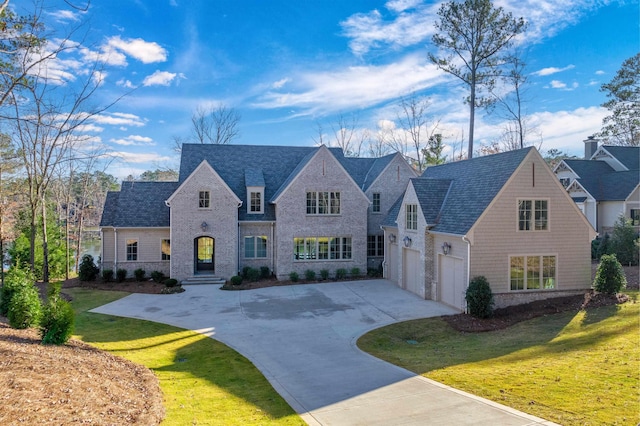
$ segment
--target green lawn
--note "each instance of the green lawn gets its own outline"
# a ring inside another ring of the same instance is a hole
[[[209,424],[232,425],[304,425],[305,423],[277,393],[266,379],[247,359],[221,343],[193,332],[157,323],[90,313],[86,311],[124,297],[128,293],[75,289],[65,289],[74,299],[72,303],[76,313],[75,337],[104,350],[150,368],[157,376],[163,393],[166,416],[163,425]]]
[[[633,300],[623,305],[597,308],[587,312],[555,314],[520,323],[505,330],[474,334],[456,332],[440,318],[413,321],[392,325],[370,332],[359,339],[358,346],[366,352],[434,380],[537,416],[565,425],[635,425],[640,423],[640,305],[637,292],[629,292]]]

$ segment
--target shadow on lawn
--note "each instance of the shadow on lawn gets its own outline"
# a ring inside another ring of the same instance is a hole
[[[252,406],[249,410],[253,413],[263,413],[264,420],[277,419],[293,416],[289,423],[296,424],[297,414],[277,393],[271,385],[250,361],[229,347],[204,335],[167,325],[147,321],[86,312],[96,306],[79,299],[83,309],[76,314],[76,334],[80,335],[83,341],[146,366],[156,373],[165,394],[165,401],[178,401],[179,408],[172,409],[168,402],[166,421],[172,424],[185,412],[202,421],[217,415],[234,415],[226,412],[228,401],[237,398]],[[167,394],[167,389],[175,393]],[[225,392],[233,397],[225,397]]]

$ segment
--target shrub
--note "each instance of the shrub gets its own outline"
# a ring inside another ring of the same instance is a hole
[[[468,310],[471,315],[478,318],[489,318],[493,313],[494,300],[492,291],[488,282],[484,276],[477,276],[472,279],[466,291],[465,299],[467,303]]]
[[[126,278],[127,274],[127,270],[123,269],[117,269],[116,274],[116,278],[119,283],[124,281]]]
[[[99,268],[95,265],[93,257],[89,254],[82,255],[82,258],[78,272],[79,279],[82,281],[91,281],[95,280],[99,273]]]
[[[361,273],[360,269],[356,267],[352,268],[351,267],[350,273],[352,277],[359,277]]]
[[[102,272],[102,277],[105,282],[109,282],[113,280],[114,275],[114,271],[111,269],[104,269]]]
[[[382,274],[381,267],[377,267],[379,268],[368,268],[367,271],[367,275],[368,277],[377,278],[382,277]]]
[[[610,241],[610,235],[607,233],[605,233],[604,237],[600,240],[596,254],[596,260],[600,260],[603,255],[613,254],[612,253],[612,249]]]
[[[269,267],[267,266],[261,266],[260,269],[260,277],[263,279],[267,279],[271,276],[271,272]]]
[[[230,277],[230,281],[232,285],[237,286],[241,285],[241,284],[243,280],[242,276],[238,275],[237,275]]]
[[[53,286],[50,290],[47,304],[45,305],[40,323],[40,332],[43,344],[53,344],[60,345],[66,343],[72,335],[74,326],[75,316],[74,312],[69,302],[60,297],[60,288]]]
[[[320,271],[320,275],[322,279],[323,280],[327,280],[329,277],[329,271],[327,269],[323,269],[321,270]]]
[[[293,282],[297,282],[299,280],[299,276],[297,272],[291,272],[289,275],[289,279]]]
[[[139,268],[135,270],[134,271],[134,276],[137,282],[138,281],[143,281],[145,277],[146,273],[145,269]]]
[[[599,238],[595,238],[595,239],[591,241],[591,256],[592,260],[598,260],[598,250],[600,245],[601,239]]]
[[[162,283],[166,278],[165,274],[163,272],[159,271],[152,271],[150,275],[153,281],[158,283]]]
[[[0,315],[7,316],[9,311],[9,307],[14,294],[22,288],[33,284],[35,279],[33,275],[30,271],[17,268],[12,268],[6,275],[4,285],[0,289]]]
[[[636,245],[636,240],[638,239],[638,235],[630,220],[621,215],[614,225],[613,232],[611,238],[611,252],[616,254],[617,260],[622,264],[631,266],[632,265],[638,265],[638,251]]]
[[[610,255],[603,255],[598,266],[593,284],[593,287],[596,291],[607,294],[615,294],[625,287],[627,283],[622,266],[617,259],[615,254]]]
[[[308,270],[305,270],[305,278],[307,281],[311,281],[315,280],[316,276],[316,272],[310,269],[306,269]]]
[[[165,287],[160,290],[161,294],[172,294],[184,292],[186,290],[181,286],[177,285],[175,286],[169,287]]]
[[[255,268],[249,268],[246,273],[246,277],[249,281],[254,282],[258,281],[260,278],[260,270],[259,270]]]
[[[343,268],[340,268],[336,270],[336,279],[342,279],[346,278],[347,272],[347,270]]]
[[[242,276],[243,278],[247,278],[249,272],[252,268],[249,266],[244,266],[242,270]]]
[[[170,278],[164,281],[165,286],[168,287],[174,287],[178,286],[178,282],[176,279]]]
[[[13,295],[10,302],[7,317],[12,328],[23,329],[38,325],[42,312],[42,308],[38,290],[31,282],[29,285],[21,286]]]

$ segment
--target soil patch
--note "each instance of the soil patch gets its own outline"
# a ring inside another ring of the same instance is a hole
[[[94,348],[82,342],[72,339],[64,346],[42,345],[37,329],[16,330],[9,327],[5,318],[0,317],[0,399],[2,406],[0,413],[0,424],[7,425],[21,424],[40,425],[48,424],[63,425],[73,424],[158,425],[164,417],[164,408],[162,404],[162,395],[156,376],[148,369]]]

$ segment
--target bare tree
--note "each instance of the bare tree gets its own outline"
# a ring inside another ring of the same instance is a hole
[[[429,139],[436,134],[440,120],[433,120],[428,114],[428,109],[431,102],[427,99],[420,99],[414,94],[407,98],[402,98],[399,106],[399,110],[397,114],[397,120],[400,126],[397,130],[391,133],[390,145],[393,150],[397,151],[410,158],[418,172],[422,172],[425,167],[423,151]]]
[[[192,123],[192,136],[195,141],[202,144],[230,144],[239,134],[238,125],[241,117],[237,111],[224,105],[206,108],[202,107],[198,107],[194,112],[191,119]]]
[[[316,121],[318,137],[313,139],[317,145],[324,145],[341,148],[345,156],[352,157],[360,157],[365,147],[368,143],[370,138],[370,133],[368,129],[359,128],[358,123],[358,118],[356,114],[352,114],[349,118],[340,113],[336,122],[331,124],[331,129],[332,137],[329,138],[324,132],[322,123]]]
[[[14,215],[16,208],[15,198],[18,192],[16,175],[20,168],[19,155],[15,150],[8,135],[0,134],[0,284],[4,286],[4,241],[12,236],[10,232],[16,219]]]
[[[499,67],[504,61],[498,54],[510,46],[514,37],[525,30],[525,23],[523,18],[514,19],[511,13],[505,13],[501,7],[495,8],[490,0],[466,0],[462,3],[452,0],[442,4],[438,12],[439,20],[435,25],[438,32],[432,37],[433,45],[451,54],[447,56],[438,56],[429,52],[429,59],[442,70],[456,77],[469,87],[469,96],[467,100],[470,108],[468,154],[470,159],[473,154],[475,108],[485,106],[491,99],[478,96],[481,87],[492,88],[495,83],[495,78],[500,74]]]

